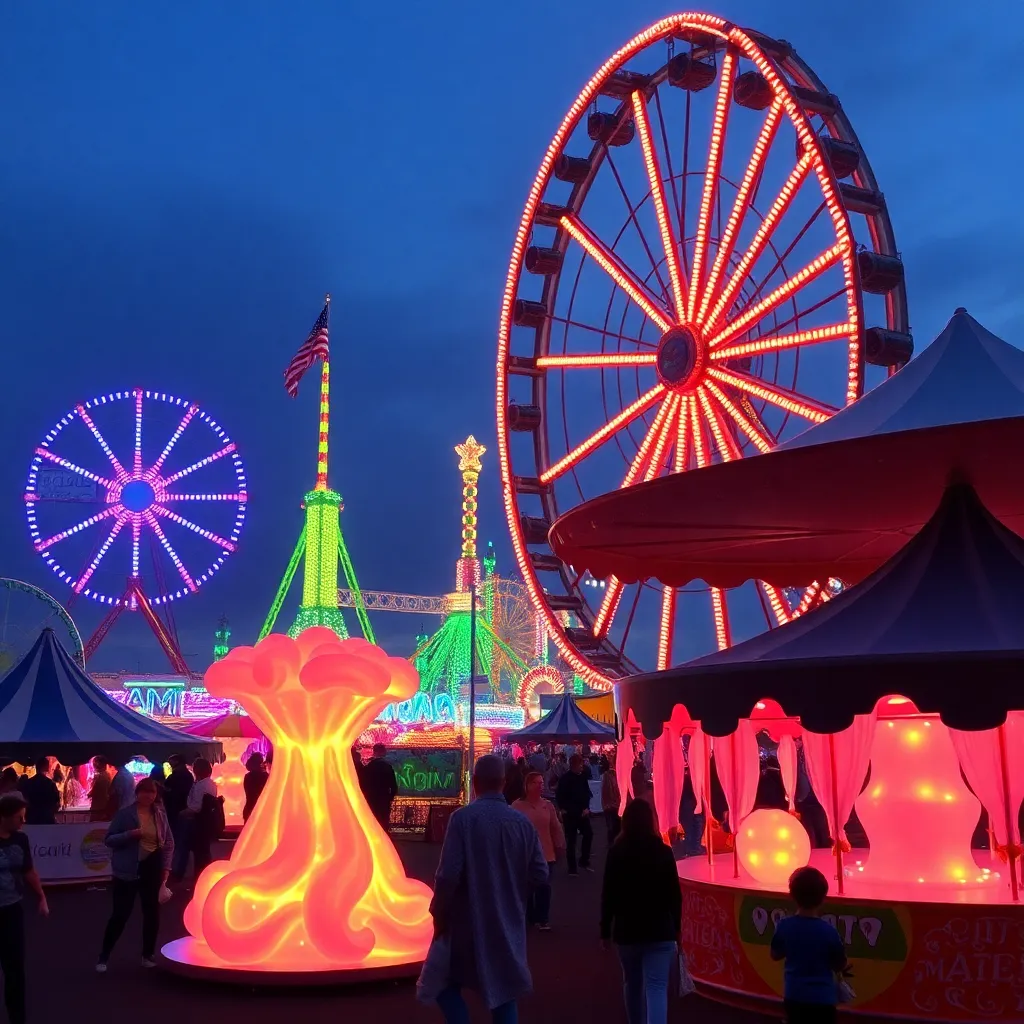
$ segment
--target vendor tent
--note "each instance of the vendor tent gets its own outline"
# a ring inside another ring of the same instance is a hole
[[[614,728],[596,721],[580,710],[572,696],[566,693],[554,709],[538,721],[518,731],[506,734],[505,739],[519,743],[526,742],[544,743],[555,742],[580,742],[585,741],[614,742],[615,738]]]
[[[1008,693],[1017,693],[1024,668],[1024,542],[987,511],[970,485],[951,485],[931,520],[898,554],[863,582],[809,613],[747,641],[667,671],[630,677],[616,685],[620,717],[634,716],[647,736],[658,736],[678,704],[712,736],[728,735],[765,700],[778,701],[786,715],[799,716],[805,728],[815,732],[838,732],[851,724],[855,715],[870,713],[879,699],[893,694],[910,699],[922,713],[938,713],[947,726],[967,730],[995,728],[1005,720]]]
[[[114,759],[144,756],[155,762],[175,753],[191,756],[217,757],[221,744],[173,730],[115,702],[71,659],[50,628],[45,628],[33,646],[0,682],[0,762],[25,761],[49,754],[68,764],[79,764],[98,754]]]

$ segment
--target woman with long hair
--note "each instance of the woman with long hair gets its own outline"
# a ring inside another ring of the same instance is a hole
[[[629,1024],[666,1024],[668,1009],[668,983],[671,965],[681,936],[682,897],[674,857],[659,835],[653,810],[648,800],[636,799],[627,806],[622,816],[620,834],[609,850],[605,866],[601,902],[601,940],[604,947],[610,939],[616,946],[622,967],[625,1005]]]
[[[174,849],[174,842],[157,783],[151,778],[144,778],[135,786],[135,802],[116,812],[108,828],[105,843],[112,850],[111,858],[113,909],[105,930],[96,971],[106,973],[108,959],[130,916],[137,896],[142,907],[142,962],[145,967],[154,967],[159,924],[160,894],[169,875]]]

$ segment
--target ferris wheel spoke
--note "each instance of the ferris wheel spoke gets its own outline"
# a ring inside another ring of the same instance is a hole
[[[132,577],[137,578],[140,574],[140,550],[141,528],[141,522],[137,516],[132,516],[131,520],[132,540]]]
[[[114,486],[114,482],[55,454],[46,448],[39,447],[35,449],[35,454],[67,470],[99,484],[109,490]],[[31,500],[40,500],[38,496],[34,496]]]
[[[120,532],[126,521],[125,516],[115,520],[107,537],[96,553],[86,570],[78,580],[73,584],[72,589],[77,593],[81,593]]]
[[[143,402],[143,393],[141,389],[136,389],[134,393],[135,407],[134,445],[133,456],[133,472],[136,476],[142,472],[142,424]]]
[[[713,361],[720,362],[731,359],[777,352],[785,350],[849,337],[856,334],[858,329],[856,323],[844,322],[823,327],[810,329],[787,335],[769,335],[745,342],[728,345],[713,349],[710,354]]]
[[[823,422],[839,411],[836,407],[809,398],[776,385],[772,385],[743,373],[712,366],[708,370],[709,375],[722,383],[736,388],[754,397],[762,399],[788,412],[793,413],[815,423]]]
[[[620,332],[611,331],[604,327],[599,327],[571,319],[552,315],[548,320],[602,335],[603,338],[610,337],[651,349],[656,349],[657,345],[651,341],[630,336]]]
[[[43,552],[68,537],[109,518],[120,514],[124,511],[122,505],[110,505],[102,511],[87,518],[69,528],[50,537],[36,542],[34,546],[37,552]]]
[[[673,397],[666,398],[647,431],[627,472],[619,488],[631,487],[646,469],[650,461],[651,449],[656,446],[666,429],[666,421],[669,417],[673,407]]]
[[[688,298],[686,320],[694,321],[706,254],[711,219],[719,178],[725,135],[732,98],[732,87],[736,61],[735,53],[727,51],[723,57],[719,86],[713,118],[707,165],[694,245],[690,292]]]
[[[812,163],[811,154],[805,154],[799,161],[759,226],[751,242],[706,319],[700,322],[708,328],[713,328],[727,312],[734,298],[769,242],[774,231],[806,177]]]
[[[154,504],[151,509],[152,513],[175,523],[208,540],[227,551],[233,553],[236,549],[235,543],[222,537],[215,533],[199,526],[188,519],[166,508],[160,504]]]
[[[606,441],[621,428],[639,416],[658,401],[666,389],[664,384],[659,383],[606,423],[565,456],[540,474],[540,481],[544,484],[556,479]]]
[[[785,600],[778,590],[773,586],[763,581],[759,581],[760,585],[768,599],[772,612],[776,619],[778,625],[784,625],[790,620],[790,616],[787,610]]]
[[[665,311],[659,308],[657,302],[614,253],[609,250],[577,219],[564,215],[560,221],[561,225],[591,257],[633,301],[662,331],[667,332],[671,329],[672,323]]]
[[[683,394],[680,398],[676,427],[676,434],[673,467],[673,472],[678,473],[685,472],[689,464],[689,450],[688,441],[690,426],[690,418],[689,407],[691,400],[689,396]]]
[[[161,493],[160,500],[162,504],[172,501],[217,502],[248,503],[248,492],[228,493],[179,493],[175,492],[169,493]]]
[[[677,598],[677,593],[674,587],[664,586],[662,590],[661,615],[659,631],[657,658],[657,670],[663,670],[670,667],[674,636],[674,628]]]
[[[535,360],[537,368],[554,369],[587,368],[612,368],[651,365],[656,365],[657,353],[602,353],[571,355],[560,355],[539,357]]]
[[[709,346],[712,351],[737,337],[756,324],[800,289],[814,280],[842,259],[849,250],[849,242],[834,245],[800,269],[759,302],[743,311],[718,334],[710,340]]]
[[[220,459],[235,452],[237,446],[232,442],[223,448],[179,471],[164,478],[162,482],[165,487]]]
[[[678,320],[683,321],[687,303],[687,289],[679,259],[679,248],[673,224],[666,205],[663,180],[651,133],[646,102],[641,92],[635,91],[632,95],[634,119],[639,137],[659,229],[672,292],[672,299]]]
[[[708,424],[713,439],[722,461],[727,462],[742,457],[729,429],[718,411],[713,405],[708,393],[704,386],[697,389],[697,395],[705,420]]]
[[[187,410],[177,426],[152,467],[153,472],[158,473],[186,428],[198,410],[198,406],[193,403]]]
[[[617,577],[611,576],[608,581],[604,597],[595,618],[592,630],[595,637],[603,638],[607,636],[612,622],[618,610],[624,591],[620,581]]]
[[[689,404],[690,435],[692,439],[696,463],[698,468],[705,468],[710,462],[705,442],[698,403],[691,398]]]
[[[754,147],[728,220],[717,246],[715,259],[706,284],[701,291],[701,301],[696,317],[697,323],[704,323],[708,309],[725,267],[734,250],[739,228],[749,209],[753,190],[759,180],[765,159],[770,149],[779,125],[783,108],[782,99],[776,98],[772,103]]]
[[[755,424],[711,379],[705,381],[703,385],[725,411],[761,453],[766,453],[774,447],[775,441],[762,423]]]
[[[128,474],[83,405],[77,405],[76,410],[83,423],[93,435],[106,455],[115,472],[118,482],[121,482],[129,478]]]
[[[152,510],[149,510],[143,514],[148,524],[153,531],[184,582],[190,591],[195,592],[198,588],[185,567],[181,559],[167,537],[153,512],[160,506],[154,506]]]
[[[815,581],[806,589],[797,608],[793,612],[790,618],[794,619],[804,614],[814,606],[818,599],[822,588],[820,583]]]
[[[717,646],[719,650],[723,650],[731,646],[732,642],[728,608],[725,593],[721,588],[712,587],[711,590],[714,621]]]

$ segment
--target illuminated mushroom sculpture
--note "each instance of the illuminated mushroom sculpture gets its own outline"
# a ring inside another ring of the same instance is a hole
[[[273,633],[251,648],[236,648],[207,671],[206,684],[211,693],[239,700],[273,744],[274,762],[269,781],[229,860],[214,862],[200,877],[184,918],[190,937],[168,944],[163,952],[171,965],[199,970],[308,975],[353,972],[353,977],[398,971],[422,960],[431,937],[430,889],[407,877],[393,843],[374,818],[361,794],[350,746],[385,704],[409,698],[419,685],[414,667],[361,639],[340,640],[332,630],[314,626],[293,639]]]

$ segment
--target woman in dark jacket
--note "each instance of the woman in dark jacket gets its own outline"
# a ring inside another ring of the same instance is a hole
[[[105,929],[97,971],[106,972],[108,959],[130,916],[137,896],[142,907],[142,963],[149,968],[155,966],[155,953],[158,934],[160,893],[169,875],[174,849],[174,842],[156,782],[151,778],[144,778],[135,787],[135,802],[117,811],[108,828],[105,841],[111,852],[113,911]]]
[[[629,1024],[664,1024],[667,1020],[667,998],[669,973],[681,934],[682,898],[674,857],[657,832],[653,809],[647,800],[637,799],[628,805],[622,817],[620,834],[610,849],[606,860],[601,901],[601,937],[603,946],[611,939],[616,945],[622,966],[625,1003]]]

